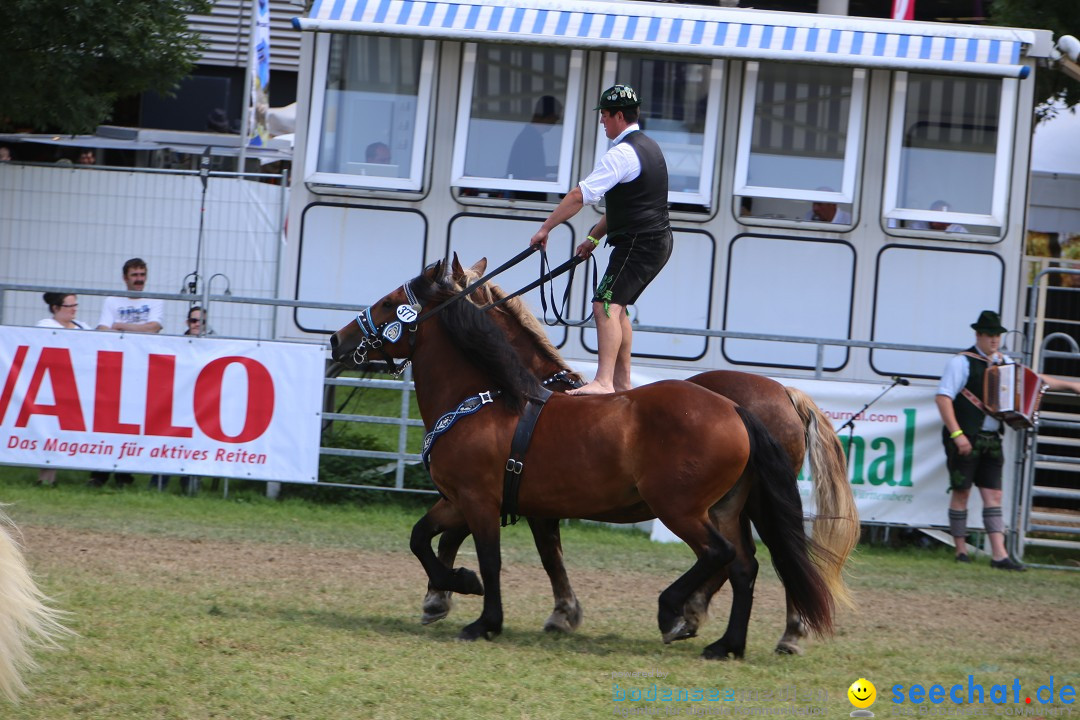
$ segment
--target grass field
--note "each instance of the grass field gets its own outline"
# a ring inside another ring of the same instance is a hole
[[[691,554],[682,546],[653,544],[640,534],[569,523],[564,529],[564,547],[571,578],[586,611],[583,626],[574,636],[551,636],[539,630],[551,609],[550,591],[525,526],[504,530],[505,630],[494,642],[460,643],[454,636],[479,613],[479,598],[461,598],[448,620],[424,628],[417,622],[426,579],[407,547],[409,529],[424,507],[408,500],[353,506],[267,501],[255,494],[181,496],[136,489],[92,491],[62,473],[59,489],[32,487],[32,471],[4,468],[0,475],[0,498],[22,531],[27,556],[42,586],[69,615],[76,633],[61,651],[39,652],[41,668],[28,679],[33,692],[17,707],[0,705],[4,720],[131,719],[530,719],[673,716],[849,716],[848,685],[863,677],[877,686],[876,717],[897,717],[917,706],[892,703],[894,685],[962,685],[965,698],[970,675],[988,696],[994,683],[1010,686],[1009,703],[961,707],[995,716],[1029,711],[1033,717],[1063,717],[1072,706],[1057,701],[1062,688],[1080,685],[1080,573],[1053,571],[1006,573],[991,570],[984,559],[972,566],[957,566],[945,550],[861,548],[850,578],[861,609],[840,613],[836,637],[808,642],[803,657],[776,656],[771,650],[783,627],[783,596],[763,551],[747,658],[738,662],[705,662],[700,650],[722,634],[730,596],[725,589],[713,603],[713,617],[699,638],[664,646],[655,625],[657,593],[688,567]],[[617,692],[648,691],[654,682],[660,688],[715,690],[724,701],[616,702]],[[1053,678],[1055,703],[1040,706],[1034,692]],[[458,563],[476,568],[470,542]],[[1015,680],[1022,687],[1019,705],[1010,701]],[[930,710],[957,709],[947,700]],[[635,672],[662,676],[622,677]]]

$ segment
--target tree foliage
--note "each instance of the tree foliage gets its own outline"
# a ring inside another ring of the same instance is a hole
[[[38,130],[68,133],[92,132],[98,124],[108,119],[116,100],[151,89],[163,94],[172,92],[200,55],[200,38],[188,28],[188,13],[209,13],[210,0],[0,0],[0,125],[0,129]]]
[[[1080,35],[1080,0],[994,0],[991,9],[991,21],[997,25],[1026,28],[1048,29],[1053,32],[1055,41],[1062,35]],[[1036,115],[1041,119],[1052,117],[1060,106],[1072,107],[1080,102],[1080,84],[1056,69],[1039,68],[1036,80]]]

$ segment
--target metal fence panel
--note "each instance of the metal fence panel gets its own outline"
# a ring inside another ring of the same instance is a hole
[[[197,174],[0,163],[0,283],[124,290],[121,267],[128,258],[139,256],[148,262],[147,291],[175,293],[186,287],[185,277],[195,270],[196,257],[201,256],[204,277],[222,273],[212,283],[213,292],[272,299],[275,295],[285,193],[282,186],[230,176],[210,175],[205,194]],[[273,308],[220,303],[209,322],[218,334],[259,338],[273,337]],[[11,293],[5,299],[0,323],[29,326],[49,314],[39,294]],[[165,333],[183,333],[187,303],[166,302]],[[80,305],[78,319],[95,325],[103,298],[88,296]],[[200,251],[199,216],[204,220]]]

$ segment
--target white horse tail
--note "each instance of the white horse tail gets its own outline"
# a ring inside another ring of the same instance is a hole
[[[18,531],[11,520],[0,507],[0,694],[14,702],[25,689],[21,673],[36,666],[30,652],[34,647],[58,647],[58,638],[71,633],[60,621],[65,613],[50,606],[50,600],[36,585],[30,573],[15,535]]]

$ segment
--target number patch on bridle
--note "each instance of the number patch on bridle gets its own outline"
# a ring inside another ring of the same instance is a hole
[[[419,306],[409,305],[399,305],[396,310],[396,315],[399,320],[404,323],[412,323],[418,316]]]

